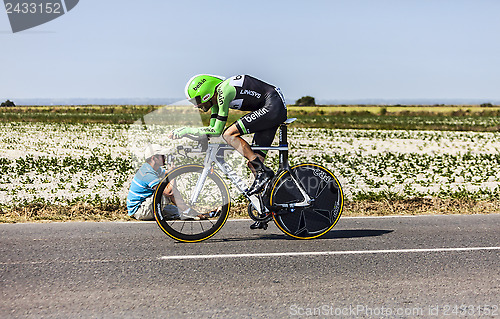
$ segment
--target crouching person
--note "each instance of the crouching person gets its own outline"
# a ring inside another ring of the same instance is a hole
[[[153,200],[155,191],[161,181],[165,176],[167,172],[164,168],[166,157],[168,150],[157,144],[147,145],[145,152],[145,162],[136,173],[131,183],[127,199],[127,203],[128,215],[133,217],[138,220],[154,220]],[[163,200],[171,204],[163,205],[163,215],[168,219],[180,219],[180,214],[179,210],[186,206],[185,203],[176,203],[174,194],[176,190],[169,184],[163,192]]]

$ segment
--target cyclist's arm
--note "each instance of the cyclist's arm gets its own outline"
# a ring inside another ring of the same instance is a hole
[[[212,106],[211,111],[211,115],[210,122],[209,126],[212,127],[216,126],[215,125],[216,119],[218,114],[219,108],[217,104],[216,104]]]
[[[221,134],[224,129],[226,123],[228,118],[229,109],[229,105],[231,101],[235,98],[236,94],[236,88],[229,84],[229,81],[223,81],[217,88],[217,104],[213,108],[217,107],[217,114],[213,123],[211,121],[211,125],[218,134]]]

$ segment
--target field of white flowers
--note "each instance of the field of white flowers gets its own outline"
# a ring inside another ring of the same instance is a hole
[[[346,199],[391,199],[419,197],[463,197],[479,199],[500,198],[500,133],[429,131],[340,130],[289,128],[290,156],[291,163],[310,162],[320,163],[332,170],[343,185]],[[11,206],[36,203],[71,205],[79,202],[98,204],[108,201],[125,203],[129,185],[136,169],[130,155],[130,125],[96,124],[6,123],[0,129],[0,205]],[[277,154],[271,154],[268,163],[277,164]]]
[[[295,162],[310,161],[322,163],[338,176],[345,189],[347,199],[389,199],[419,197],[440,197],[444,198],[465,197],[480,199],[500,198],[500,133],[459,132],[439,131],[396,131],[362,130],[293,129],[292,145]]]

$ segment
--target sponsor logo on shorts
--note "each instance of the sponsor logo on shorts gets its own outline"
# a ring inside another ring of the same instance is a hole
[[[249,123],[259,118],[268,113],[269,113],[269,110],[265,108],[262,108],[244,116],[245,121]]]

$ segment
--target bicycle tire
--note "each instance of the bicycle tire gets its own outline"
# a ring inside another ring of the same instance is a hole
[[[306,207],[298,207],[294,209],[288,208],[279,210],[273,217],[274,221],[278,228],[286,234],[294,238],[303,239],[308,239],[317,238],[329,232],[335,225],[338,221],[341,215],[343,207],[343,193],[341,185],[333,173],[324,167],[317,164],[307,163],[303,163],[294,166],[290,169],[297,180],[309,196],[314,200],[310,206]],[[303,197],[296,185],[291,178],[289,171],[282,171],[280,175],[274,180],[270,194],[270,202],[271,206],[278,204],[290,204],[302,201]]]
[[[176,240],[183,242],[197,242],[205,240],[213,236],[220,230],[227,220],[230,207],[230,197],[228,189],[225,183],[217,172],[211,170],[208,174],[198,199],[197,203],[190,205],[188,203],[195,185],[203,170],[203,166],[199,165],[190,164],[180,166],[170,171],[160,183],[157,188],[154,195],[154,210],[155,220],[164,233]],[[206,220],[183,220],[167,219],[164,212],[165,205],[162,200],[163,192],[169,183],[173,183],[186,205],[200,213],[204,213],[216,209],[220,208],[220,214]]]

